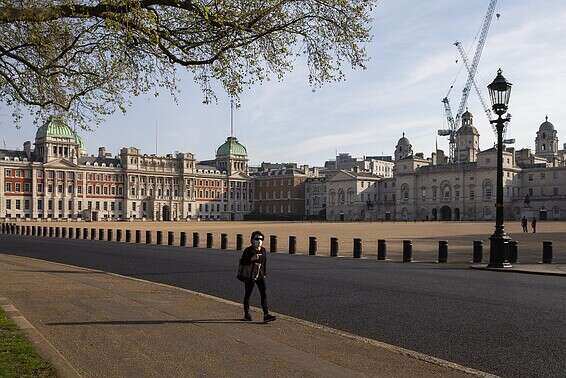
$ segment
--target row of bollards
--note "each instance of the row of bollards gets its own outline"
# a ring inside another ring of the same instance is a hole
[[[74,239],[110,241],[132,243],[132,230],[108,229],[50,226],[38,226],[22,225],[11,223],[0,223],[0,234],[13,234],[17,235]],[[508,260],[511,264],[518,263],[518,241],[511,240],[506,245],[506,252]],[[483,241],[475,240],[473,244],[472,262],[477,265],[483,261]],[[402,240],[402,261],[406,263],[413,261],[413,249],[411,240]],[[553,259],[553,249],[551,241],[543,241],[542,262],[546,264],[551,264]],[[448,241],[442,239],[438,244],[438,263],[448,263]],[[386,240],[379,239],[377,243],[377,260],[387,260],[387,247]],[[352,254],[353,258],[361,258],[363,254],[362,239],[354,237]],[[308,241],[308,255],[315,256],[318,251],[317,237],[309,236]],[[330,237],[330,257],[339,257],[339,240],[335,237]],[[269,235],[269,252],[274,253],[278,251],[277,235]],[[296,254],[297,236],[289,236],[288,249],[288,254]],[[228,249],[228,234],[220,233],[220,248],[224,250]],[[192,246],[196,248],[200,247],[200,236],[198,232],[192,232]],[[175,235],[174,231],[167,231],[167,245],[171,246],[175,245]],[[179,232],[179,246],[187,246],[187,232]],[[243,250],[243,234],[236,234],[236,250]],[[206,233],[206,248],[213,248],[213,233]],[[153,244],[152,231],[145,230],[145,244]],[[163,231],[156,231],[156,244],[161,246],[164,242],[163,237]],[[134,243],[141,243],[142,230],[135,230]]]

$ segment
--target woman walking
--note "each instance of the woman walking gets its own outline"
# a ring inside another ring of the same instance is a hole
[[[238,278],[244,282],[245,286],[245,294],[243,303],[244,309],[244,320],[248,322],[252,320],[249,310],[249,300],[255,285],[257,285],[260,294],[262,307],[264,315],[264,322],[270,322],[277,318],[269,313],[266,294],[266,277],[267,273],[266,266],[266,250],[262,247],[264,236],[260,231],[254,231],[251,235],[251,245],[244,250],[240,262]]]

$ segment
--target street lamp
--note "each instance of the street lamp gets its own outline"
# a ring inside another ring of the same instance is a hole
[[[503,134],[505,127],[505,123],[510,121],[510,117],[509,113],[504,119],[503,114],[507,113],[512,84],[506,81],[502,74],[502,70],[499,69],[496,77],[488,87],[493,110],[498,118],[489,122],[496,125],[497,135],[497,174],[496,185],[497,189],[496,194],[496,222],[494,234],[490,238],[490,259],[488,267],[493,268],[507,268],[512,266],[508,260],[507,248],[510,238],[505,232],[504,227],[503,185]]]

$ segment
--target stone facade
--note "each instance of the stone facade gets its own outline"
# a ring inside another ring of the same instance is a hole
[[[198,163],[192,153],[180,153],[161,156],[142,154],[136,147],[122,148],[119,156],[114,157],[101,147],[97,156],[87,156],[81,138],[67,126],[61,118],[53,117],[37,130],[34,150],[29,142],[24,143],[24,151],[0,150],[0,218],[56,219],[91,219],[130,220],[137,219],[160,220],[212,219],[217,220],[243,219],[244,215],[253,210],[253,180],[247,173],[247,153],[244,147],[232,136],[218,149],[216,159]]]
[[[456,132],[456,154],[454,162],[449,162],[438,148],[431,158],[424,158],[423,154],[413,154],[412,145],[404,134],[399,140],[395,149],[395,164],[393,178],[388,178],[372,175],[372,189],[365,189],[369,195],[377,199],[372,207],[363,206],[368,196],[362,198],[363,192],[359,183],[369,179],[351,171],[344,171],[331,178],[327,178],[327,220],[366,220],[370,219],[391,220],[495,220],[495,214],[497,152],[495,148],[479,151],[479,134],[473,124],[473,116],[467,111],[462,118],[462,127]],[[547,119],[540,126],[536,136],[536,153],[526,149],[517,150],[508,146],[503,153],[504,187],[504,214],[507,219],[519,219],[523,216],[530,218],[566,220],[566,150],[558,150],[558,139],[556,129]],[[339,191],[345,194],[345,198],[337,196]]]

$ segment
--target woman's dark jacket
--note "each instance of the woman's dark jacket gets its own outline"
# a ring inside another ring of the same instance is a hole
[[[261,264],[258,279],[262,279],[267,275],[266,266],[266,250],[262,246],[258,252],[253,246],[249,246],[244,250],[241,258],[240,263],[244,265],[253,264],[251,263]],[[252,259],[256,254],[260,255],[259,260],[253,261],[252,263]]]

